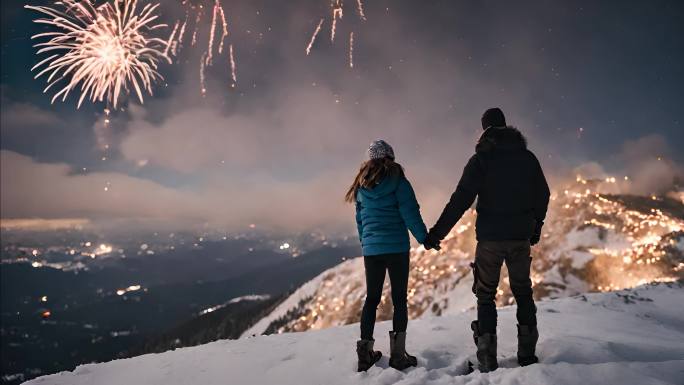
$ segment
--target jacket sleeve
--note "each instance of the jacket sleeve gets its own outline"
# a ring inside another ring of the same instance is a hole
[[[420,243],[423,244],[427,235],[427,230],[422,218],[417,200],[413,189],[410,183],[406,178],[402,178],[397,188],[396,193],[400,214],[407,227],[411,232],[416,240]]]
[[[484,170],[480,160],[477,154],[474,154],[465,167],[461,178],[454,192],[435,225],[430,229],[430,237],[436,241],[440,241],[447,235],[469,207],[471,206],[480,190],[484,175]]]
[[[359,240],[360,242],[362,239],[363,235],[363,231],[361,215],[361,211],[362,207],[361,208],[361,203],[357,201],[355,205],[356,207],[356,215],[355,215]]]
[[[536,165],[535,186],[534,214],[537,222],[537,231],[540,232],[546,216],[550,195],[550,191],[541,166],[537,158],[532,154]]]

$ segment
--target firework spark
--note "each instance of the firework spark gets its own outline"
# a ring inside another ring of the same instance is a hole
[[[352,68],[354,67],[353,60],[353,51],[354,35],[354,31],[350,32],[349,43],[349,67]]]
[[[225,15],[223,8],[219,6],[218,8],[221,20],[222,26],[222,35],[220,39],[220,43],[219,47],[218,52],[220,55],[223,51],[223,50],[225,39],[228,35],[228,27]]]
[[[364,9],[363,5],[362,0],[357,0],[357,10],[360,18],[365,21],[366,19],[365,12],[364,14]]]
[[[218,0],[217,0],[213,8],[212,15],[212,20],[210,24],[210,31],[208,43],[207,56],[207,65],[211,65],[213,58],[213,44],[215,36],[217,13],[218,15]]]
[[[188,19],[188,15],[187,14],[184,22],[179,33],[178,40],[179,44],[181,44],[183,40],[185,33]]]
[[[321,18],[318,24],[313,33],[310,41],[307,47],[306,48],[306,55],[309,55],[312,47],[321,29],[322,23],[323,25],[324,20],[325,19]]]
[[[148,4],[138,10],[136,0],[111,0],[97,8],[88,0],[63,0],[54,2],[54,7],[25,5],[24,7],[46,15],[33,21],[51,26],[58,30],[35,34],[31,39],[48,38],[46,42],[36,44],[37,54],[58,51],[34,66],[32,70],[45,66],[34,78],[48,74],[46,92],[64,80],[67,84],[53,96],[52,102],[61,97],[64,102],[72,90],[81,91],[78,108],[86,98],[94,102],[105,101],[116,109],[121,94],[133,89],[143,104],[143,90],[152,95],[152,83],[163,78],[157,70],[160,59],[171,60],[164,52],[166,41],[151,36],[151,31],[165,27],[165,24],[156,24],[158,4]]]
[[[196,15],[194,28],[191,42],[191,46],[195,46],[195,45],[197,41],[197,37],[199,26],[199,22],[200,24],[202,14],[201,10],[199,11],[198,11]]]
[[[174,39],[179,27],[179,22],[177,21],[173,29],[171,34],[166,43],[166,47],[164,51],[164,55],[168,57],[169,50],[171,47],[175,47],[176,41]],[[173,54],[175,52],[175,48],[172,51]]]
[[[200,89],[202,96],[206,96],[206,92],[205,73],[205,66],[207,53],[204,53],[201,58],[200,63],[200,70],[199,74],[200,78]]]
[[[343,11],[342,4],[341,0],[335,0],[332,7],[332,15],[331,38],[331,42],[334,42],[335,37],[336,33],[336,29],[337,19],[342,19],[343,15]]]
[[[236,63],[234,58],[234,54],[233,45],[231,44],[230,43],[229,48],[230,67],[231,71],[232,87],[235,87],[237,81],[236,72]]]

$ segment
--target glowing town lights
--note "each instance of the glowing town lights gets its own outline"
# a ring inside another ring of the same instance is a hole
[[[286,242],[279,246],[280,251],[281,250],[286,250],[290,248],[290,244]]]
[[[48,310],[46,310],[42,312],[41,315],[44,318],[49,318],[51,316],[51,312]]]
[[[42,296],[40,299],[41,302],[47,302],[48,298],[47,296]]]
[[[127,292],[125,291],[126,290],[120,289],[116,291],[116,294],[120,296],[124,295]]]
[[[39,262],[35,261],[31,263],[31,266],[34,268],[38,268],[44,266]]]
[[[111,245],[101,244],[97,250],[96,248],[95,254],[97,255],[108,254],[112,252],[113,250],[112,246]]]

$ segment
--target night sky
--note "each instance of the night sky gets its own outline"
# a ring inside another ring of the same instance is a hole
[[[86,103],[76,110],[77,96],[50,105],[52,93],[42,94],[46,79],[34,79],[30,68],[39,61],[29,36],[45,29],[32,23],[37,13],[23,8],[24,2],[2,0],[1,102],[2,106],[2,218],[87,218],[101,222],[146,222],[181,227],[206,223],[240,229],[252,223],[278,229],[352,228],[352,211],[341,199],[372,139],[383,138],[392,144],[422,204],[429,227],[452,191],[481,131],[479,119],[484,109],[498,105],[506,112],[508,123],[521,129],[555,186],[579,170],[601,176],[630,176],[624,192],[648,194],[665,192],[683,175],[684,135],[681,113],[684,105],[684,3],[680,1],[398,1],[366,0],[366,22],[358,18],[355,1],[347,0],[334,43],[330,42],[330,9],[328,0],[261,1],[223,0],[230,32],[227,42],[235,46],[238,86],[231,88],[227,54],[218,56],[207,70],[207,96],[200,96],[199,59],[207,46],[208,22],[199,30],[198,47],[184,47],[172,65],[163,64],[159,70],[165,78],[141,106],[134,97],[125,98],[124,108],[113,113],[110,129],[103,129],[103,104]],[[171,25],[186,15],[179,1],[163,0],[160,11],[161,19]],[[304,51],[320,18],[326,19],[309,57]],[[348,36],[354,31],[354,68],[348,68]]]

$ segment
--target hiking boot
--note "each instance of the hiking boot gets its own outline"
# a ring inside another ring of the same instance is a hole
[[[391,353],[389,363],[390,366],[398,370],[402,370],[413,366],[417,366],[417,357],[408,354],[405,349],[406,332],[399,332],[389,331],[390,341],[390,347]]]
[[[479,362],[478,369],[483,373],[495,370],[498,368],[498,364],[496,356],[497,352],[497,335],[488,333],[482,334],[480,333],[478,320],[471,321],[471,329],[473,332],[473,339],[477,349],[477,357]]]
[[[358,365],[357,372],[366,371],[378,361],[382,357],[382,353],[378,351],[373,351],[374,340],[358,340],[356,349],[358,358]]]
[[[525,325],[518,325],[518,349],[517,358],[520,366],[526,366],[539,362],[538,358],[535,354],[536,343],[537,343],[539,336],[536,325],[529,326]]]
[[[497,338],[496,334],[487,333],[476,336],[477,344],[477,356],[479,363],[479,368],[480,372],[484,373],[496,370],[498,367],[497,356]]]

